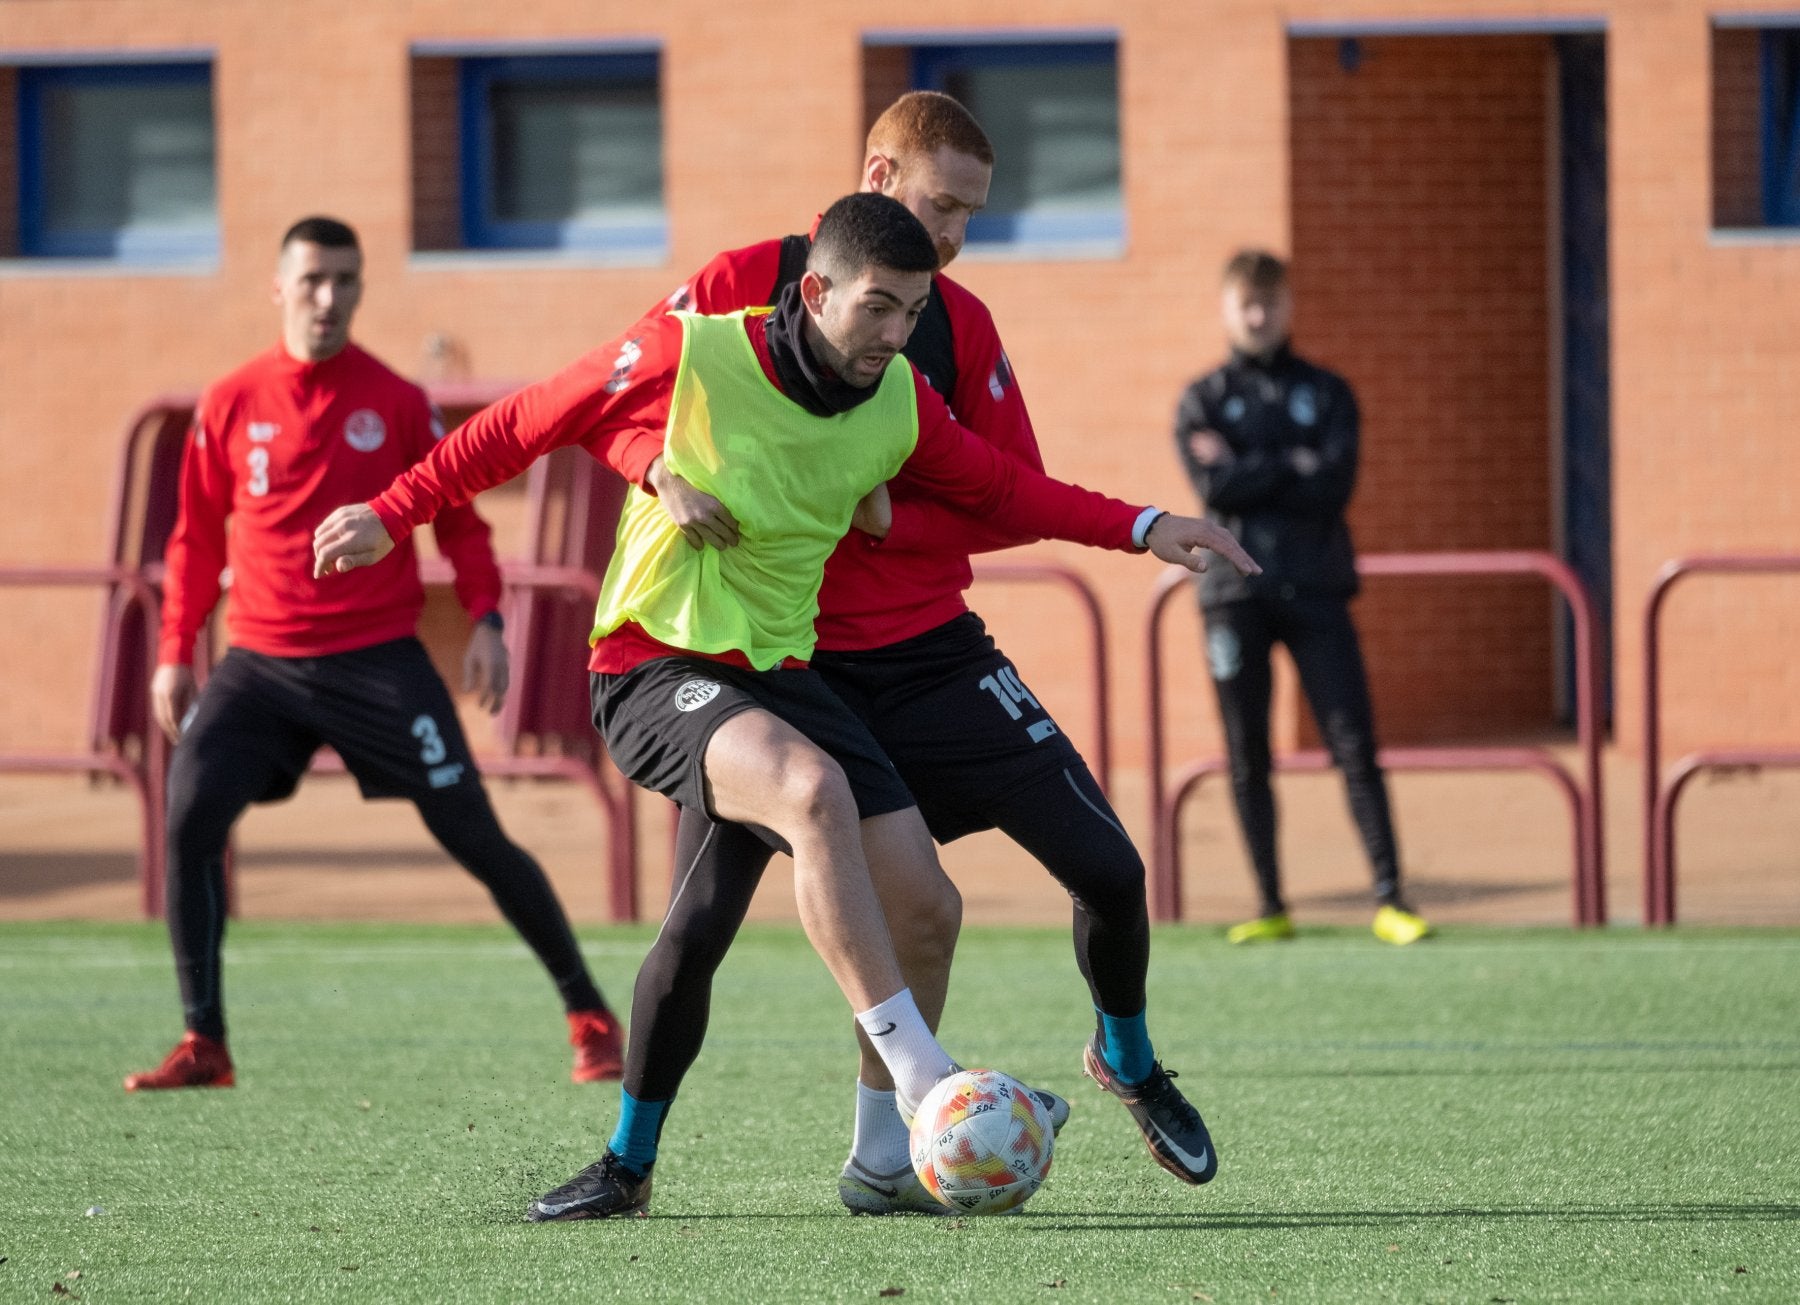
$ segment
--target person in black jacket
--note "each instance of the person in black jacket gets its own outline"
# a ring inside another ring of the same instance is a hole
[[[1261,575],[1244,577],[1225,567],[1209,569],[1199,581],[1208,657],[1227,743],[1234,800],[1262,899],[1260,917],[1230,929],[1231,943],[1288,939],[1294,931],[1280,887],[1269,735],[1272,647],[1286,644],[1325,744],[1345,780],[1349,805],[1373,870],[1378,905],[1372,929],[1381,940],[1401,946],[1429,935],[1430,927],[1401,897],[1399,858],[1377,746],[1364,664],[1348,604],[1359,588],[1346,512],[1356,476],[1359,412],[1346,380],[1297,356],[1288,342],[1292,297],[1284,261],[1262,250],[1244,250],[1229,259],[1222,279],[1222,315],[1232,354],[1225,364],[1192,383],[1181,396],[1174,431],[1177,449],[1208,516],[1226,527],[1264,567]]]

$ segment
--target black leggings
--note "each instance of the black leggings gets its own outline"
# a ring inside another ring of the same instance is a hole
[[[1343,776],[1350,809],[1372,869],[1377,898],[1385,902],[1399,899],[1399,859],[1384,776],[1376,761],[1377,742],[1360,643],[1345,600],[1329,597],[1265,598],[1235,601],[1205,611],[1208,656],[1226,739],[1234,801],[1266,915],[1286,911],[1280,884],[1269,728],[1272,678],[1270,660],[1275,642],[1286,644],[1326,747]]]
[[[276,769],[251,756],[201,755],[201,748],[177,748],[170,772],[167,913],[187,1029],[215,1038],[225,1037],[220,958],[226,918],[223,861],[230,830],[246,808],[267,791]],[[569,1010],[604,1008],[558,899],[538,863],[506,837],[485,793],[478,784],[464,783],[449,791],[417,798],[414,803],[432,836],[490,892],[499,910],[543,963]]]
[[[623,1088],[639,1100],[670,1100],[701,1049],[708,1019],[714,975],[739,930],[772,852],[760,839],[741,826],[712,820],[686,807],[681,811],[671,903],[658,936],[640,969],[634,993]],[[1044,864],[1073,897],[1075,957],[1097,1007],[1113,1015],[1130,1016],[1144,1010],[1149,941],[1143,863],[1085,766],[1054,773],[989,807],[993,823]]]

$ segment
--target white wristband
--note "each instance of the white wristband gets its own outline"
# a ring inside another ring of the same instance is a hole
[[[1169,514],[1164,510],[1151,506],[1143,509],[1135,521],[1131,536],[1134,546],[1139,549],[1146,549],[1148,533],[1158,519]]]

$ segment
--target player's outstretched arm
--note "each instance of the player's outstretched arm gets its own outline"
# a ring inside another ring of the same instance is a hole
[[[336,509],[316,528],[314,537],[315,579],[377,563],[394,549],[396,543],[380,519],[368,504],[353,504]]]
[[[1165,513],[1154,520],[1144,539],[1149,551],[1161,559],[1199,573],[1207,570],[1206,552],[1218,553],[1244,575],[1260,574],[1262,569],[1229,531],[1211,521]]]

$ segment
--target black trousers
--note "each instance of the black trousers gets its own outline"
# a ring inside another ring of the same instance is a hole
[[[1313,595],[1251,597],[1204,609],[1208,658],[1227,743],[1234,801],[1266,915],[1285,911],[1277,850],[1277,811],[1271,782],[1270,713],[1272,685],[1271,654],[1276,642],[1287,646],[1324,742],[1345,783],[1350,810],[1371,865],[1378,901],[1399,900],[1399,858],[1384,775],[1376,762],[1377,742],[1364,662],[1346,599]]]
[[[220,952],[226,923],[223,858],[232,826],[250,805],[290,797],[321,743],[337,749],[367,797],[404,797],[412,801],[436,841],[488,889],[501,912],[541,960],[569,1010],[604,1008],[555,892],[537,862],[506,837],[485,794],[450,698],[421,644],[410,637],[344,653],[308,658],[275,658],[234,647],[213,671],[172,759],[169,777],[167,914],[187,1028],[213,1038],[226,1036]]]

